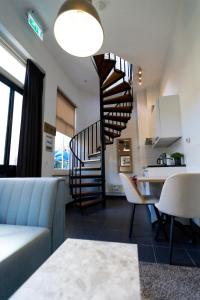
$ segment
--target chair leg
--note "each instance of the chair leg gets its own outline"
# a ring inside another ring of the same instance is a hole
[[[164,220],[164,218],[166,215],[162,213],[160,217],[159,216],[159,221],[158,226],[155,237],[156,242],[158,240],[161,229],[162,229],[166,242],[167,241],[169,240],[165,225],[166,225],[166,220]]]
[[[169,240],[168,234],[166,229],[167,219],[168,216],[165,214],[164,215],[166,219],[166,220],[162,222],[162,228],[165,238],[166,241],[170,241]]]
[[[155,205],[153,205],[155,212],[156,215],[159,222],[161,216],[160,215],[159,211]]]
[[[131,238],[132,234],[133,225],[135,212],[136,205],[134,204],[133,203],[131,218],[130,223],[129,234],[129,238]]]
[[[190,226],[192,234],[192,244],[195,245],[196,245],[197,241],[195,231],[193,227],[193,220],[191,219],[189,219],[190,223]]]
[[[169,259],[169,263],[171,266],[172,262],[173,246],[173,242],[174,230],[174,216],[171,216],[170,225],[170,246]]]
[[[155,239],[155,240],[159,240],[158,239],[162,225],[163,219],[164,214],[162,213],[159,219],[158,227],[156,232]]]

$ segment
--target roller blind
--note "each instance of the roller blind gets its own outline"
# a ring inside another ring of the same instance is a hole
[[[57,100],[56,119],[56,130],[70,137],[73,137],[74,133],[75,123],[75,107],[59,90],[57,93]]]

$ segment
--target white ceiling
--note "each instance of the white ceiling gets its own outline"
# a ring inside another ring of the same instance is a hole
[[[161,77],[168,49],[172,36],[175,25],[179,0],[92,0],[99,13],[102,23],[104,29],[105,37],[104,43],[100,53],[113,52],[126,59],[136,67],[140,65],[144,72],[144,81],[143,88],[159,82]],[[96,94],[98,86],[97,77],[90,58],[76,58],[64,52],[56,43],[53,33],[53,26],[55,19],[57,13],[64,0],[19,0],[13,0],[14,5],[24,12],[29,9],[34,9],[40,16],[47,28],[44,42],[64,71],[78,87],[87,91],[87,92]],[[107,6],[102,10],[103,4]]]

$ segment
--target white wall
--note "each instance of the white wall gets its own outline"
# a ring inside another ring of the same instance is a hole
[[[179,150],[178,151],[185,153],[187,168],[191,171],[200,171],[200,90],[200,39],[199,35],[200,23],[200,0],[181,0],[179,14],[177,17],[177,25],[174,29],[174,35],[173,40],[170,46],[163,77],[161,87],[161,95],[168,95],[179,94],[180,100],[182,119],[183,139],[172,146],[171,152]],[[186,142],[189,137],[190,143]]]
[[[34,34],[28,27],[24,19],[24,12],[18,11],[17,9],[10,0],[5,1],[1,0],[0,5],[0,31],[10,39],[20,51],[23,51],[27,57],[32,58],[46,73],[45,79],[44,98],[44,121],[54,125],[56,120],[56,98],[57,86],[61,89],[77,107],[77,130],[83,129],[91,123],[89,122],[95,121],[99,118],[98,99],[94,99],[94,97],[79,90],[76,86],[67,76],[56,62],[54,58],[45,46]],[[47,176],[51,175],[53,168],[53,155],[45,151],[44,143],[45,141],[44,137],[43,144],[42,176]]]

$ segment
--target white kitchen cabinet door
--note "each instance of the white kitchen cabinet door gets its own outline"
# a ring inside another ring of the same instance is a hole
[[[164,138],[181,137],[181,126],[180,107],[178,94],[174,96],[165,96],[159,97],[158,103],[159,109],[159,123],[156,123],[156,126],[158,126],[157,133],[159,133],[159,138]]]
[[[177,141],[182,136],[181,123],[181,117],[179,99],[179,95],[173,96],[164,96],[160,97],[156,102],[155,106],[152,113],[152,121],[151,119],[152,129],[153,147],[167,147]]]

